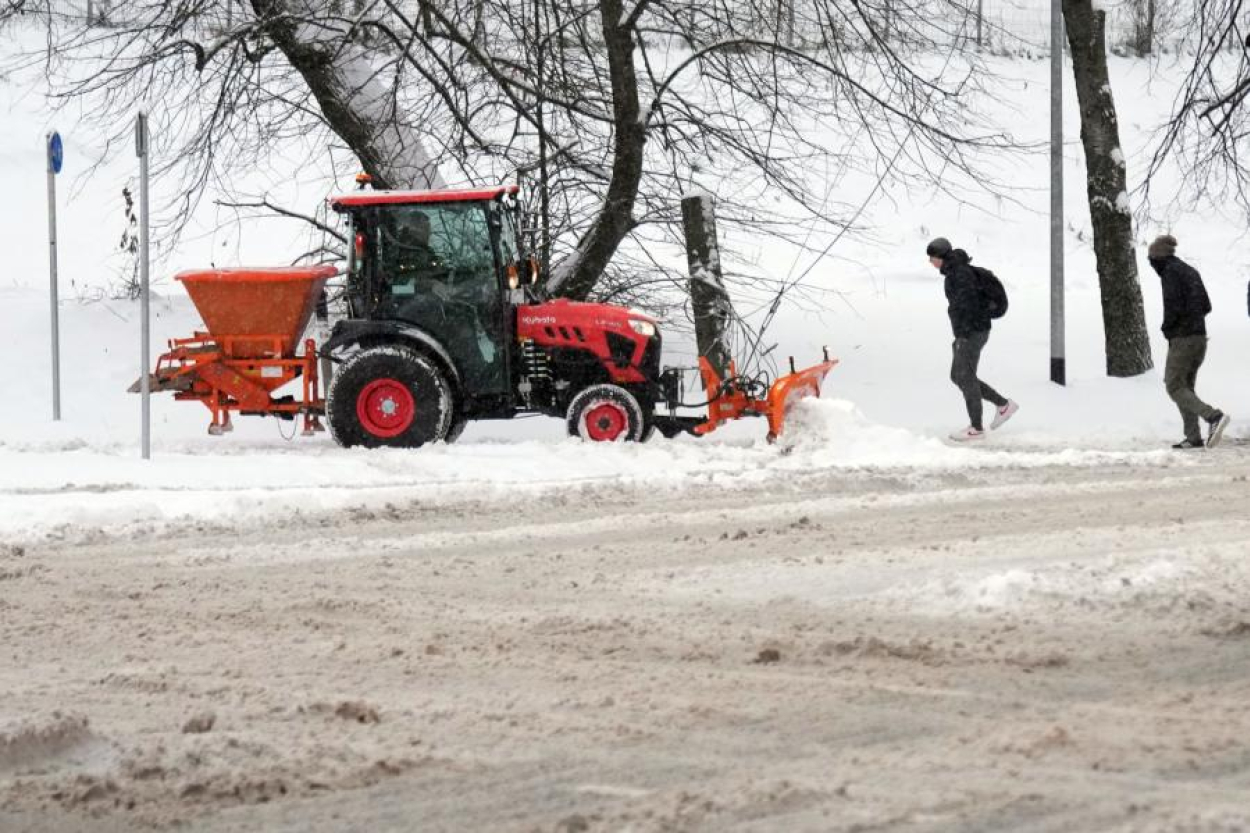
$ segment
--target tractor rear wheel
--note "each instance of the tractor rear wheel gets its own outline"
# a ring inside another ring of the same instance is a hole
[[[640,441],[643,437],[645,425],[642,409],[637,400],[630,392],[616,385],[602,384],[589,387],[577,394],[571,401],[567,411],[566,424],[570,435],[580,437],[584,440],[597,442]]]
[[[352,355],[336,369],[326,395],[326,415],[331,434],[339,444],[346,446],[383,447],[415,447],[445,439],[450,429],[455,408],[451,389],[442,371],[427,357],[410,348],[397,345],[389,345],[364,349]]]
[[[465,429],[468,420],[460,415],[456,415],[453,419],[450,427],[443,441],[449,444],[456,442]]]

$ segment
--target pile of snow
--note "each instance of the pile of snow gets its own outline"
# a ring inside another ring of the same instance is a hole
[[[946,581],[937,593],[907,594],[909,599],[920,597],[940,600],[940,606],[963,612],[993,613],[1002,610],[1032,607],[1052,608],[1073,603],[1084,606],[1130,603],[1139,608],[1144,595],[1151,595],[1178,582],[1193,571],[1165,558],[1140,564],[1126,565],[1110,563],[1094,566],[1083,565],[1075,569],[1010,569],[968,580],[953,578]]]
[[[782,445],[805,461],[823,460],[827,466],[839,469],[881,470],[912,468],[927,471],[955,471],[963,469],[1005,468],[1026,468],[1048,466],[1089,466],[1119,464],[1145,466],[1183,463],[1185,458],[1167,450],[1131,451],[1072,447],[1053,437],[1040,432],[1011,433],[1010,423],[979,441],[963,443],[898,427],[873,423],[852,401],[824,398],[802,400],[791,411]]]
[[[1009,555],[1019,563],[1007,566],[991,552],[975,564],[961,563],[959,569],[936,570],[911,582],[903,581],[879,594],[869,603],[917,615],[994,617],[1005,612],[1071,619],[1096,618],[1104,622],[1148,614],[1184,618],[1208,615],[1212,610],[1232,615],[1244,609],[1244,583],[1250,574],[1244,564],[1242,541],[1191,544],[1183,531],[1173,539],[1133,555],[1080,553],[1086,557],[1040,564],[1026,547]],[[1147,536],[1159,536],[1157,529],[1139,535],[1121,534],[1120,539],[1146,540]]]
[[[1044,533],[1034,530],[1013,534],[1006,528],[982,542],[972,539],[956,556],[947,546],[918,543],[901,558],[902,547],[890,542],[880,558],[843,558],[834,550],[725,561],[654,573],[649,587],[657,595],[696,596],[732,604],[784,602],[842,609],[856,607],[895,616],[988,619],[1032,617],[1048,621],[1126,622],[1142,615],[1175,621],[1178,628],[1223,617],[1237,620],[1245,611],[1245,588],[1250,579],[1243,541],[1205,539],[1200,523],[1162,529],[1113,526],[1102,529],[1085,527],[1078,537],[1058,525]],[[920,511],[944,499],[930,491],[866,495],[812,495],[795,502],[781,522],[808,512],[913,507]],[[940,511],[958,512],[959,501],[1030,501],[1041,487],[1015,484],[1008,488],[983,487],[964,493],[953,503],[940,503]],[[778,524],[776,507],[735,518],[744,527]],[[1099,492],[1118,488],[1116,481],[1073,484],[1095,502]]]

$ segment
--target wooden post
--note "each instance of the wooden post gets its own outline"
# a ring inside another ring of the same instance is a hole
[[[728,378],[731,359],[726,339],[732,308],[723,280],[716,232],[712,196],[706,193],[693,193],[681,199],[682,213],[690,278],[689,282],[697,348],[700,356],[706,358],[722,380]]]

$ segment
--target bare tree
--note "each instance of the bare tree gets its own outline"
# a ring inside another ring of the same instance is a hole
[[[728,280],[741,277],[728,262],[735,228],[770,234],[803,246],[814,221],[837,230],[857,208],[832,196],[825,183],[855,171],[932,188],[961,188],[973,179],[976,153],[1012,149],[1011,140],[983,125],[969,104],[988,77],[977,56],[951,53],[971,17],[955,0],[734,0],[429,0],[315,4],[310,0],[249,0],[249,5],[223,6],[219,0],[134,0],[116,11],[113,30],[92,30],[68,20],[52,33],[50,50],[24,58],[44,62],[62,98],[89,98],[102,125],[125,125],[136,97],[164,102],[178,144],[163,154],[184,178],[184,213],[209,181],[225,182],[263,157],[269,145],[299,136],[304,145],[346,150],[380,184],[394,187],[485,182],[520,176],[537,191],[532,223],[551,294],[628,302],[683,297],[684,277],[655,260],[651,245],[624,245],[626,241],[674,243],[680,233],[679,197],[696,185],[716,190]],[[767,294],[795,288],[757,275],[744,287]],[[732,175],[733,191],[714,187]],[[261,194],[239,201],[264,205]]]
[[[373,50],[352,36],[351,26],[344,17],[325,17],[322,4],[306,0],[251,0],[256,30],[269,38],[308,86],[330,128],[348,145],[379,188],[438,188],[446,186],[436,163],[427,151],[420,129],[397,113],[400,102],[376,73]],[[229,29],[224,37],[235,36]]]
[[[1177,28],[1193,53],[1184,57],[1185,74],[1174,99],[1170,115],[1159,131],[1143,189],[1148,213],[1158,174],[1170,163],[1177,165],[1182,175],[1181,195],[1192,204],[1203,201],[1216,205],[1234,203],[1250,214],[1250,162],[1247,158],[1246,136],[1250,134],[1250,113],[1245,105],[1250,94],[1250,36],[1246,35],[1250,17],[1250,0],[1208,0],[1193,4],[1190,15],[1178,19]]]
[[[1117,115],[1107,68],[1105,38],[1106,11],[1094,9],[1091,0],[1063,0],[1062,6],[1081,114],[1081,136],[1086,158],[1088,200],[1091,217],[1103,315],[1107,375],[1132,376],[1146,372],[1153,366],[1136,263],[1131,209],[1126,188],[1126,161],[1120,145]]]

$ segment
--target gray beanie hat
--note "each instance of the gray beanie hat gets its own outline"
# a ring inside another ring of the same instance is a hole
[[[1148,247],[1148,259],[1162,259],[1174,255],[1178,244],[1177,240],[1172,235],[1162,235],[1157,237]]]
[[[953,248],[949,240],[943,237],[938,237],[931,241],[926,248],[926,254],[930,257],[944,258]]]

